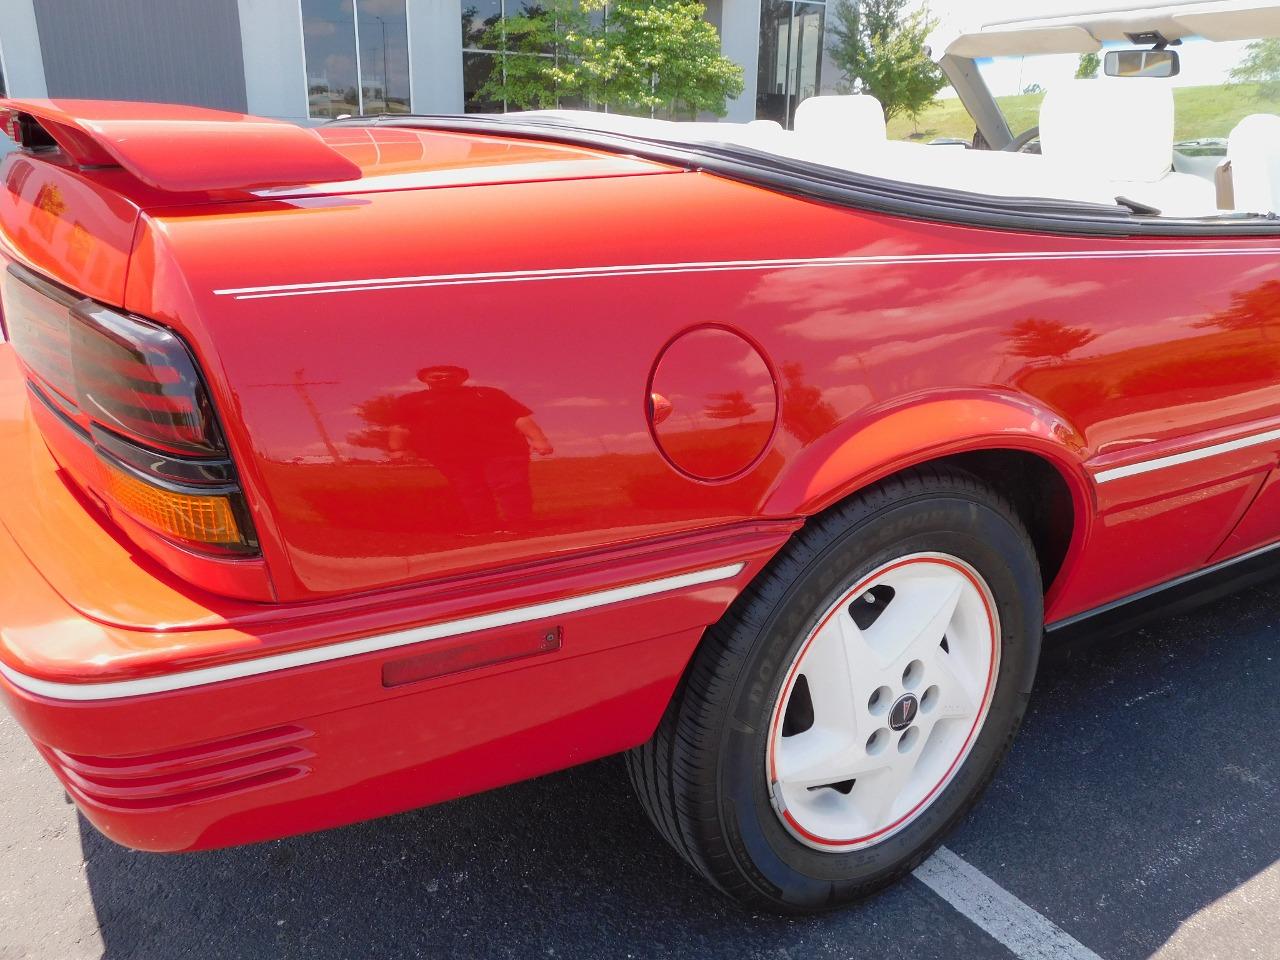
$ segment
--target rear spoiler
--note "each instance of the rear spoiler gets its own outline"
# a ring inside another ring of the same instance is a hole
[[[120,167],[150,186],[166,192],[207,192],[354,180],[362,175],[359,167],[326,144],[315,131],[283,121],[189,106],[90,100],[28,100],[0,99],[0,128],[27,150],[58,149],[77,167]]]

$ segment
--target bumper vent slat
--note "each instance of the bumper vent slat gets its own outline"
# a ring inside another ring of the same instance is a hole
[[[295,724],[178,749],[128,757],[98,757],[68,753],[47,747],[41,748],[69,791],[85,802],[114,809],[153,809],[202,802],[295,779],[310,773],[309,761],[316,756],[307,743],[314,732]]]

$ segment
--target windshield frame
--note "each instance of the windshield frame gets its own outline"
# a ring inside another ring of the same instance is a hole
[[[1005,117],[980,70],[977,59],[946,54],[937,62],[974,123],[978,136],[990,150],[1002,150],[1013,142],[1014,136]]]

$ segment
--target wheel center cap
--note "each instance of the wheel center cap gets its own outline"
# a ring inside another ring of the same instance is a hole
[[[911,726],[919,713],[919,702],[916,696],[908,693],[899,698],[890,709],[888,716],[889,727],[896,732],[902,731]]]

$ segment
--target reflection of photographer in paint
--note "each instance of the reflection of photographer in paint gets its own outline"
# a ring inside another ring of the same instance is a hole
[[[532,493],[530,483],[530,451],[548,457],[555,451],[527,408],[498,388],[468,384],[469,370],[454,366],[434,366],[421,369],[416,376],[427,388],[398,398],[388,443],[393,458],[407,457],[428,462],[439,470],[458,497],[465,512],[470,533],[495,532],[527,526],[532,518]]]

